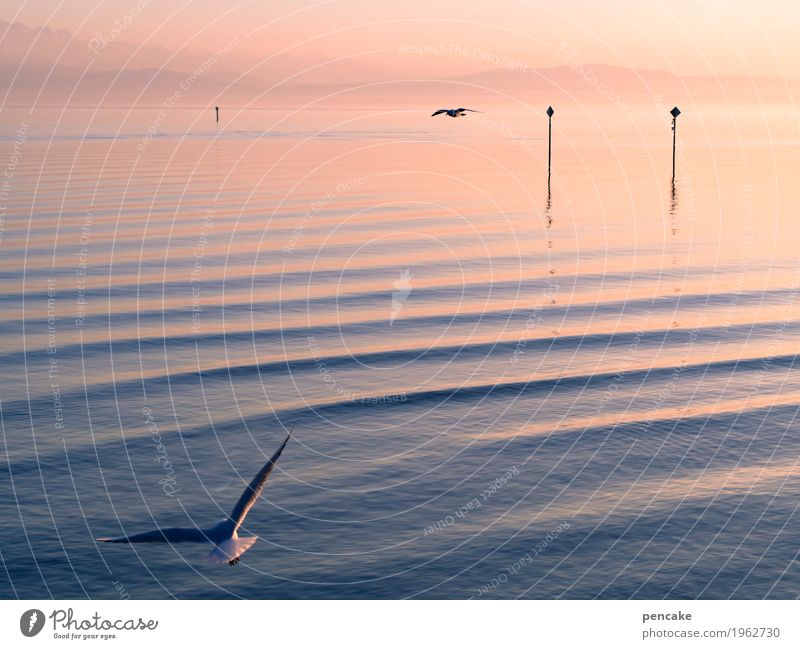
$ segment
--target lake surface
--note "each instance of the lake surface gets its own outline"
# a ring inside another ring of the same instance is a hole
[[[0,468],[0,597],[32,598],[300,598],[796,598],[800,592],[800,421],[800,373],[799,118],[785,106],[682,106],[674,183],[668,108],[653,105],[623,110],[555,107],[553,169],[548,193],[546,115],[491,109],[462,119],[430,118],[427,110],[224,110],[218,126],[209,110],[3,109],[0,113],[0,409],[3,441]],[[206,565],[201,545],[96,545],[93,538],[174,526],[209,525],[224,516],[291,427],[295,433],[245,527],[260,539],[235,568]]]

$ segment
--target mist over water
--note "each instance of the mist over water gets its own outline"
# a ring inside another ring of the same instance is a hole
[[[174,110],[154,128],[154,109],[3,110],[0,138],[2,229],[0,243],[0,407],[2,418],[0,596],[27,598],[225,598],[697,598],[797,598],[800,485],[797,362],[800,337],[797,158],[799,125],[789,107],[681,106],[676,177],[672,179],[669,106],[556,110],[548,193],[545,104],[539,114],[495,109],[455,120],[416,110],[222,110],[218,127],[210,111]],[[293,426],[294,435],[245,527],[260,539],[235,568],[204,565],[205,548],[189,544],[97,547],[92,539],[167,526],[209,525],[228,514],[245,486]]]

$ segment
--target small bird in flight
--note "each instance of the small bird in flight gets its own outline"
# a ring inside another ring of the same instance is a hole
[[[466,116],[465,113],[468,112],[483,112],[475,110],[464,108],[459,108],[455,109],[439,109],[430,116],[436,116],[444,113],[453,118],[461,116]]]
[[[291,436],[291,431],[281,446],[250,482],[229,516],[210,528],[170,528],[158,529],[130,536],[95,539],[100,542],[119,543],[168,543],[191,542],[210,543],[215,546],[206,559],[212,562],[227,562],[230,566],[238,563],[242,554],[256,542],[257,537],[239,538],[238,531],[249,511],[259,497],[266,481]]]

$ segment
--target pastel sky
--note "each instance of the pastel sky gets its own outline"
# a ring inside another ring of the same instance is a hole
[[[741,0],[629,0],[569,0],[563,1],[493,0],[479,3],[462,0],[383,2],[369,0],[4,0],[0,16],[5,21],[67,30],[88,41],[95,34],[111,35],[117,21],[128,23],[118,38],[135,43],[149,42],[173,49],[183,47],[213,51],[238,36],[248,54],[257,57],[283,50],[297,56],[335,57],[358,54],[363,62],[423,74],[433,63],[439,70],[466,73],[487,67],[481,59],[491,55],[519,60],[532,67],[564,65],[562,44],[569,44],[579,62],[665,70],[681,74],[730,74],[746,76],[798,77],[797,64],[800,60],[800,3],[795,0],[765,0],[745,2]],[[433,56],[409,54],[406,46],[427,48]]]

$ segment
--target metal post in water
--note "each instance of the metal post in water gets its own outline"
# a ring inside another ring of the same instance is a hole
[[[549,106],[547,110],[548,120],[548,179],[549,181],[551,166],[551,161],[552,139],[552,117],[554,113],[552,106]]]
[[[674,181],[675,176],[676,160],[676,131],[677,117],[681,112],[676,105],[670,112],[673,118],[672,128],[673,132],[672,171],[672,176]]]

